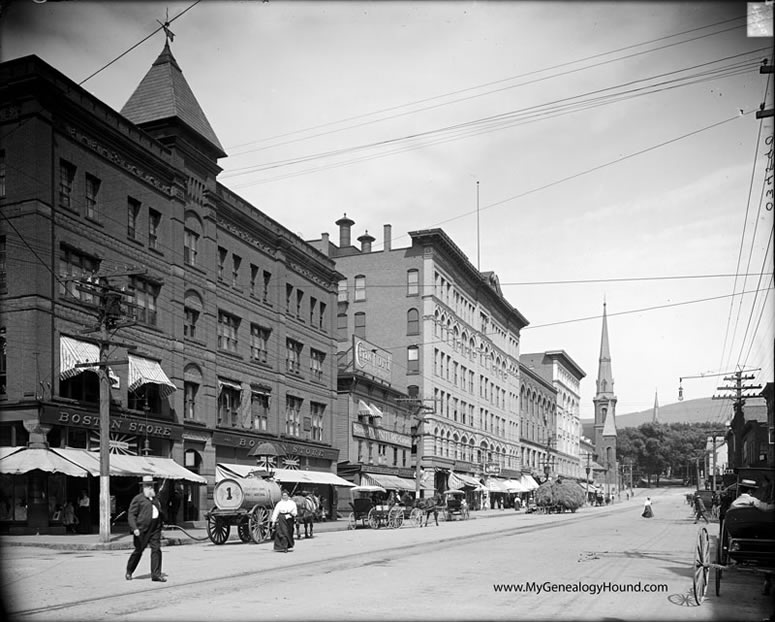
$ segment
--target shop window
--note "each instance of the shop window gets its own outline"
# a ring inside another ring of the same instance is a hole
[[[161,414],[161,398],[159,392],[159,386],[154,383],[147,383],[142,385],[136,390],[128,392],[128,408],[131,409],[144,411],[147,409],[148,413]]]
[[[60,381],[60,397],[86,402],[95,403],[99,403],[99,374],[89,371],[85,371],[69,379]]]

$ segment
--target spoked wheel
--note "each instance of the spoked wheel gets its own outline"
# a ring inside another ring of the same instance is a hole
[[[694,597],[697,605],[701,604],[706,594],[708,579],[708,575],[710,568],[709,538],[707,530],[704,526],[699,531],[695,550],[694,563],[693,588]]]
[[[356,516],[354,512],[351,512],[348,519],[348,526],[347,526],[349,530],[353,530],[357,528],[357,520]]]
[[[240,519],[238,526],[238,534],[240,539],[243,543],[247,543],[251,541],[252,537],[251,539],[249,524],[250,521],[248,516],[246,515]]]
[[[260,543],[266,540],[270,537],[270,515],[268,509],[258,506],[254,506],[249,516],[249,534],[253,542]]]
[[[728,561],[728,536],[726,532],[724,522],[722,522],[717,543],[716,554],[716,560],[718,565],[725,566]],[[722,571],[718,566],[714,568],[715,588],[715,592],[716,596],[720,596],[720,591],[722,575]]]
[[[404,520],[404,516],[403,509],[399,507],[395,507],[391,513],[389,522],[389,526],[392,528],[397,529],[402,527]]]
[[[223,545],[227,540],[230,533],[230,525],[224,518],[216,516],[210,515],[207,521],[207,532],[210,539],[215,545]]]
[[[412,524],[416,527],[421,527],[423,520],[423,512],[418,508],[414,508],[411,512],[409,517]]]
[[[369,511],[367,519],[369,526],[373,529],[378,529],[380,526],[380,521],[377,515],[376,508],[373,508]]]

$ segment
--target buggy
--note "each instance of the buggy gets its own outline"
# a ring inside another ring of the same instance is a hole
[[[452,520],[453,515],[464,520],[469,518],[469,510],[464,491],[460,490],[448,490],[443,493],[444,502],[443,511],[445,520]]]

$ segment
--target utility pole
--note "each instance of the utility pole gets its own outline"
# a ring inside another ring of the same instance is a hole
[[[426,400],[415,398],[401,399],[396,401],[407,401],[413,403],[416,408],[414,415],[418,420],[416,431],[416,446],[415,485],[416,500],[420,498],[421,488],[421,465],[423,454],[424,432],[425,415],[435,413],[435,408],[424,404],[424,401],[431,401],[435,403],[433,398]]]
[[[84,333],[99,332],[99,359],[97,363],[100,391],[100,477],[99,524],[100,542],[109,543],[110,535],[110,410],[111,392],[109,370],[109,365],[127,364],[128,360],[109,360],[109,348],[114,347],[124,347],[128,350],[134,350],[136,346],[113,341],[112,336],[119,329],[134,325],[135,321],[131,319],[130,306],[125,299],[127,295],[124,290],[111,285],[106,275],[97,274],[77,279],[77,287],[81,292],[93,296],[97,301],[97,326],[80,331]],[[125,276],[141,274],[146,270],[135,270],[125,273],[111,273],[110,276]],[[77,364],[76,367],[95,367],[95,362]]]
[[[761,389],[761,385],[746,385],[742,383],[746,380],[752,380],[756,377],[752,375],[744,375],[744,370],[737,370],[733,375],[724,377],[724,381],[734,382],[734,386],[721,386],[716,388],[721,391],[732,391],[734,395],[714,395],[711,399],[729,399],[733,400],[733,404],[734,414],[730,425],[733,435],[733,464],[729,465],[731,469],[742,466],[742,432],[745,421],[744,416],[744,408],[745,400],[749,398],[760,397],[745,392],[750,390]],[[757,370],[745,370],[746,371],[759,371]]]

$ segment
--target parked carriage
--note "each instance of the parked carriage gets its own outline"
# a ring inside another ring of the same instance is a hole
[[[444,504],[443,509],[443,513],[445,520],[452,520],[453,516],[465,520],[470,517],[468,505],[465,496],[465,492],[461,490],[448,490],[443,493]]]
[[[386,495],[386,490],[378,486],[365,485],[350,488],[351,500],[350,505],[352,509],[348,519],[348,529],[355,529],[360,521],[362,526],[370,526],[370,518],[371,510],[375,508],[380,500]]]
[[[363,486],[357,486],[350,489],[352,510],[348,519],[348,529],[355,529],[360,521],[361,526],[368,526],[374,529],[385,527],[394,529],[399,528],[407,521],[416,526],[421,525],[423,514],[421,510],[412,506],[398,503],[386,503],[385,499],[387,492],[384,488],[378,486],[367,485]]]
[[[252,475],[245,478],[226,478],[216,483],[213,493],[215,507],[205,514],[207,521],[207,532],[210,539],[216,545],[224,544],[228,539],[232,525],[236,527],[241,541],[245,543],[250,542],[259,543],[271,538],[270,520],[273,507],[281,498],[281,489],[276,482]]]
[[[772,469],[753,468],[737,469],[738,483],[726,489],[722,495],[719,535],[716,544],[716,563],[710,561],[710,538],[706,527],[699,529],[694,559],[693,589],[695,600],[699,606],[705,597],[710,569],[715,571],[715,594],[720,597],[722,573],[729,570],[746,570],[765,575],[765,592],[771,589],[772,576],[775,572],[775,538],[772,533],[772,526],[775,519],[775,509],[762,509],[750,506],[731,506],[732,501],[739,495],[739,486],[744,484],[743,480],[753,480],[760,486],[770,486],[768,500],[772,505],[772,491],[773,473]]]

